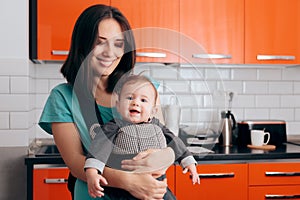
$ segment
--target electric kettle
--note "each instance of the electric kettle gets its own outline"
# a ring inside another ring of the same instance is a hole
[[[220,135],[219,142],[224,146],[232,146],[232,139],[233,131],[236,127],[236,122],[234,116],[229,109],[227,112],[223,111],[222,110],[221,115],[220,132],[221,132]]]

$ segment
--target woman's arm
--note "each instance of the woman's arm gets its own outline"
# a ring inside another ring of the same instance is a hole
[[[157,180],[148,174],[138,174],[130,173],[105,167],[103,175],[107,180],[109,186],[120,188],[125,190],[129,192],[137,198],[142,199],[162,199],[166,191],[167,183],[162,181]],[[82,145],[77,129],[73,123],[52,123],[52,129],[55,142],[62,157],[65,163],[68,167],[73,175],[78,178],[82,180],[86,181],[86,176],[84,170],[85,157],[83,152]]]
[[[85,156],[83,152],[82,145],[76,126],[72,123],[52,123],[52,130],[55,143],[65,163],[68,167],[73,175],[74,176],[82,180],[86,181],[86,177],[84,171]]]

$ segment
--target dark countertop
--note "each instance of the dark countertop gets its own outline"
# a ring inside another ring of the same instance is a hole
[[[213,153],[206,153],[194,154],[195,159],[200,162],[205,161],[216,162],[220,162],[224,161],[229,162],[247,162],[263,160],[278,159],[300,159],[300,145],[288,142],[281,145],[282,146],[277,146],[275,150],[261,150],[251,149],[247,147],[239,147],[235,145],[228,147],[224,147],[217,144],[211,147],[206,147],[214,151]],[[64,164],[64,162],[60,155],[57,152],[57,150],[53,150],[52,152],[48,152],[48,154],[39,153],[27,156],[25,159],[25,164],[30,166],[40,164]],[[49,146],[53,149],[56,146]]]

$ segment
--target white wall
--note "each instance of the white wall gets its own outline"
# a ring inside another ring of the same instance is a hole
[[[170,96],[174,93],[178,95],[182,109],[182,124],[195,124],[199,123],[204,127],[217,126],[220,111],[225,108],[225,100],[216,92],[221,90],[232,91],[236,93],[232,110],[238,120],[249,119],[283,119],[287,121],[288,135],[300,135],[300,68],[286,68],[279,66],[261,68],[261,66],[239,66],[235,65],[230,68],[216,68],[212,65],[199,68],[193,67],[172,67],[152,65],[137,66],[138,72],[147,69],[149,74],[161,82],[160,92],[162,99],[162,103],[166,104]],[[28,1],[20,0],[7,0],[0,2],[0,75],[0,147],[9,146],[27,146],[35,137],[42,138],[50,137],[36,125],[49,91],[58,83],[64,81],[59,71],[60,64],[33,64],[28,59]]]

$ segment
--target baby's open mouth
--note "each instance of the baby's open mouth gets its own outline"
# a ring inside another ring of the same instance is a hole
[[[139,114],[140,112],[140,111],[133,109],[131,109],[130,112],[132,114]]]

